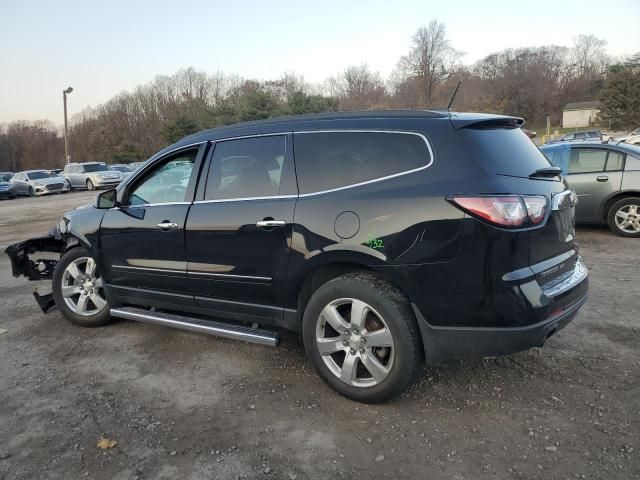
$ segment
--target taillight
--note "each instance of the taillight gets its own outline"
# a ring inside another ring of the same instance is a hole
[[[504,227],[519,228],[540,224],[545,218],[547,203],[546,197],[541,196],[496,195],[494,196],[453,196],[448,199],[464,211],[476,217],[498,226]]]
[[[526,209],[528,214],[529,220],[532,225],[539,225],[545,218],[547,202],[546,197],[542,196],[524,196],[522,198],[525,204]]]

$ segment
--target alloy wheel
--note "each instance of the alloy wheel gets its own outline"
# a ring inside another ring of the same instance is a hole
[[[371,387],[379,384],[387,378],[393,366],[395,351],[392,333],[382,316],[372,307],[363,301],[352,298],[342,298],[333,301],[324,307],[318,318],[316,326],[316,345],[323,361],[332,374],[348,385],[359,387]]]
[[[633,204],[629,205],[625,205],[618,209],[615,214],[615,222],[617,227],[622,231],[628,233],[640,233],[640,213],[638,210],[638,205]]]
[[[107,305],[104,295],[102,279],[97,276],[95,261],[89,257],[80,257],[69,264],[64,271],[62,277],[62,284],[61,291],[66,305],[73,313],[83,316],[91,316],[100,313]]]

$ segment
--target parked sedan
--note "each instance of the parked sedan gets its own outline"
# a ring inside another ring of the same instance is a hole
[[[603,137],[602,133],[598,130],[589,130],[585,131],[572,132],[567,134],[557,139],[552,139],[547,142],[547,144],[561,143],[565,142],[586,141],[602,141]]]
[[[24,195],[33,196],[44,195],[52,193],[65,193],[69,191],[68,187],[65,183],[63,178],[59,176],[51,176],[48,170],[31,170],[16,173],[12,178],[11,182],[15,187],[15,191],[17,195]]]
[[[562,169],[571,188],[575,190],[579,200],[576,207],[576,221],[581,222],[607,223],[614,233],[627,237],[640,237],[640,147],[623,143],[617,144],[586,142],[573,142],[565,144],[544,145],[540,148],[553,164]]]
[[[10,179],[15,175],[11,172],[0,172],[0,198],[9,198],[11,199],[17,196],[15,185],[10,182]]]

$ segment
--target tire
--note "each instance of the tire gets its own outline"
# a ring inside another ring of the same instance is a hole
[[[609,227],[614,233],[620,236],[632,238],[640,237],[640,197],[626,197],[614,203],[608,211],[607,220]],[[625,228],[625,219],[627,222]]]
[[[65,192],[63,193],[68,193],[74,190],[69,180],[65,180],[65,182],[64,182],[68,188],[69,189]]]
[[[95,187],[93,183],[89,178],[86,182],[87,191],[88,190],[92,191],[95,190]]]
[[[29,187],[28,194],[29,197],[34,197],[35,195],[35,189],[34,191],[33,187]]]
[[[95,267],[95,262],[84,247],[76,247],[65,253],[57,264],[53,274],[52,285],[53,297],[57,307],[70,322],[76,325],[84,327],[96,327],[104,325],[111,321],[109,307],[104,297],[103,289],[97,285],[102,285],[100,277]],[[90,262],[93,262],[93,276],[90,272]],[[81,304],[82,295],[89,298]],[[93,282],[86,283],[86,279],[93,277]],[[78,276],[74,277],[72,263]],[[89,291],[89,295],[82,294]],[[99,300],[104,301],[103,306]],[[85,308],[83,312],[82,304]]]
[[[366,403],[380,403],[400,394],[414,382],[422,366],[422,344],[417,324],[409,303],[402,293],[389,283],[371,274],[350,273],[329,281],[313,293],[304,311],[302,327],[303,340],[308,358],[315,371],[329,386],[342,395],[356,401]],[[352,322],[351,310],[368,312],[359,317],[364,319],[357,329]],[[338,330],[347,327],[348,335]],[[326,354],[320,353],[320,344]],[[340,379],[341,374],[346,376],[346,380]],[[377,378],[370,372],[377,371]],[[356,365],[351,370],[348,365]],[[338,328],[332,328],[337,322]],[[374,342],[380,345],[372,347]]]

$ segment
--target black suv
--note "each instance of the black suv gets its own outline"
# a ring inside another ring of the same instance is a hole
[[[571,320],[587,298],[587,273],[574,240],[574,197],[559,173],[521,130],[522,119],[494,115],[387,111],[329,114],[269,120],[215,129],[189,136],[152,157],[116,189],[100,193],[94,206],[67,213],[51,234],[9,246],[14,275],[53,280],[53,295],[36,296],[44,311],[54,303],[71,322],[84,326],[100,326],[117,317],[203,332],[276,346],[278,328],[300,332],[312,366],[333,389],[357,401],[379,402],[403,391],[415,380],[424,357],[430,363],[446,359],[511,353],[539,346]],[[60,252],[59,262],[34,258],[35,251]]]

